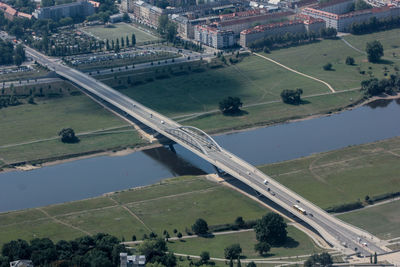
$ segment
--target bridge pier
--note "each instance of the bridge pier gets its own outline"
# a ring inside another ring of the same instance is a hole
[[[223,177],[224,174],[223,173],[219,168],[214,165],[212,165],[214,168],[218,177]]]
[[[176,154],[176,151],[173,144],[170,144],[168,145],[171,151]]]

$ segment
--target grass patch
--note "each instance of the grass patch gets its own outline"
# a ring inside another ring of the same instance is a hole
[[[400,157],[399,157],[388,152],[400,149],[400,136],[382,141],[358,146],[353,146],[338,150],[317,154],[307,157],[279,163],[262,166],[260,169],[281,183],[323,208],[342,204],[352,202],[359,200],[363,201],[366,195],[373,196],[396,191],[396,188],[400,188]]]
[[[388,61],[381,64],[373,64],[368,62],[366,55],[359,52],[350,47],[341,40],[338,39],[334,40],[324,40],[320,42],[302,46],[285,49],[276,50],[266,56],[275,60],[296,70],[315,77],[327,82],[333,86],[337,90],[343,90],[360,87],[360,82],[369,78],[368,71],[375,77],[380,78],[384,78],[384,67],[386,67],[388,75],[396,73],[394,62]],[[391,49],[392,46],[400,41],[400,29],[392,30],[391,31],[357,36],[350,35],[343,37],[356,47],[363,51],[365,50],[366,43],[375,39],[382,40],[386,55],[391,54],[392,50],[400,52],[400,49]],[[345,64],[346,56],[352,56],[355,60],[355,65],[351,66]],[[332,64],[334,71],[324,71],[322,66],[329,62]],[[365,74],[360,74],[360,71],[365,71]]]
[[[108,41],[119,39],[122,37],[125,38],[128,36],[131,42],[131,36],[134,32],[136,39],[136,43],[141,44],[145,42],[158,41],[159,38],[136,27],[132,25],[124,23],[117,23],[111,25],[114,27],[104,27],[103,25],[87,27],[81,29],[81,30],[90,34],[102,40],[110,39]]]
[[[1,148],[0,156],[4,161],[8,163],[64,156],[70,154],[76,154],[129,146],[143,144],[144,142],[135,131],[98,135],[90,135],[80,136],[81,142],[77,144],[63,144],[56,138],[60,129],[69,127],[74,129],[77,134],[115,127],[129,125],[84,95],[78,95],[49,99],[35,98],[36,105],[25,104],[6,108],[0,110],[0,124],[3,125],[0,135],[0,146],[18,144],[35,141],[46,140],[42,142],[6,147]]]
[[[287,71],[278,66],[267,61],[254,56],[243,58],[243,61],[237,64],[198,73],[191,73],[188,75],[172,76],[168,79],[157,80],[137,86],[129,86],[121,92],[149,107],[168,116],[173,116],[196,112],[208,111],[217,109],[219,102],[227,96],[236,96],[240,98],[244,104],[257,103],[267,101],[280,100],[280,94],[283,89],[301,87],[304,91],[304,95],[309,95],[319,93],[330,92],[327,87],[317,82]],[[171,105],[171,103],[180,103],[180,105]]]
[[[220,258],[224,258],[224,248],[232,244],[239,243],[242,249],[242,255],[246,258],[254,258],[283,257],[316,253],[320,252],[322,250],[315,247],[311,239],[301,231],[292,226],[288,226],[288,236],[290,237],[290,241],[282,247],[273,247],[266,257],[261,257],[258,253],[254,251],[254,246],[257,242],[255,232],[243,232],[231,234],[214,236],[213,238],[200,238],[186,239],[182,241],[169,241],[168,246],[173,252],[192,255],[199,255],[203,251],[210,251],[210,257]]]
[[[92,233],[103,232],[112,234],[120,238],[124,237],[127,241],[131,239],[132,235],[136,235],[139,240],[144,233],[148,234],[149,230],[133,215],[110,199],[111,197],[118,202],[131,203],[126,206],[142,220],[146,226],[161,235],[164,228],[172,234],[175,228],[184,233],[186,227],[190,228],[196,219],[201,217],[206,219],[210,225],[217,224],[232,223],[237,216],[242,216],[246,219],[253,219],[260,218],[269,210],[264,207],[235,191],[229,189],[219,184],[209,181],[203,177],[180,177],[166,180],[159,184],[116,193],[109,196],[101,196],[96,198],[43,207],[42,209],[59,220],[85,231]],[[4,243],[16,238],[31,239],[35,235],[39,237],[46,236],[54,240],[64,238],[68,240],[84,234],[72,228],[64,229],[65,226],[49,219],[46,215],[37,209],[30,209],[21,211],[9,212],[0,214],[0,246]],[[59,227],[59,231],[49,231],[46,235],[46,226],[51,229]]]
[[[44,76],[48,74],[48,71],[42,68],[38,67],[34,67],[34,69],[29,71],[23,72],[13,73],[9,73],[0,75],[0,82],[11,81],[18,81],[14,84],[17,85],[19,79],[20,80],[33,79],[38,78]]]
[[[377,236],[384,239],[390,239],[400,237],[400,228],[398,227],[400,223],[400,202],[398,199],[397,201],[391,202],[361,210],[351,212],[344,214],[339,215],[338,217],[343,220],[368,231]]]

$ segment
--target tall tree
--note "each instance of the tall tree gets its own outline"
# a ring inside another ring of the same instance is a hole
[[[204,235],[208,233],[208,225],[206,221],[204,219],[200,218],[196,220],[196,221],[192,226],[192,230],[193,230],[195,234],[200,235]]]
[[[379,61],[382,56],[384,56],[384,50],[382,45],[379,41],[375,40],[371,42],[367,42],[366,49],[368,60],[370,62],[375,63]]]
[[[134,33],[132,33],[131,40],[132,47],[133,46],[137,45],[136,44],[136,38]]]
[[[272,245],[281,245],[285,243],[287,239],[287,225],[281,216],[278,214],[270,212],[266,215],[261,218],[263,219],[258,220],[254,228],[256,233],[256,237],[259,242],[265,242]]]

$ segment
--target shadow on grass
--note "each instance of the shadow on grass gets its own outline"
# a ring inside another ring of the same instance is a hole
[[[287,248],[295,248],[299,246],[299,242],[295,240],[291,237],[287,237],[287,242],[286,240],[285,244],[282,245],[282,247]]]
[[[238,112],[232,113],[223,113],[224,116],[231,117],[238,117],[242,116],[247,115],[250,113],[244,110],[239,110]]]
[[[390,60],[386,59],[381,59],[377,62],[373,62],[376,64],[383,65],[390,65],[394,64],[394,62]]]

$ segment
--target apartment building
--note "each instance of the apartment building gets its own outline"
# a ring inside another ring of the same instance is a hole
[[[234,45],[234,33],[231,31],[220,30],[214,25],[196,25],[195,28],[194,35],[195,35],[194,39],[199,42],[206,45],[219,49],[230,47]]]
[[[393,17],[400,17],[400,7],[392,5],[388,5],[380,7],[375,7],[371,9],[360,10],[351,12],[347,12],[350,10],[351,2],[343,0],[338,0],[333,2],[332,6],[328,6],[329,3],[322,5],[318,5],[314,7],[308,7],[303,9],[302,14],[322,19],[325,21],[327,27],[335,28],[337,31],[344,32],[348,31],[350,27],[353,23],[360,23],[368,21],[370,18],[375,17],[378,19]]]
[[[47,7],[42,7],[37,9],[33,12],[33,16],[38,19],[51,19],[57,21],[62,18],[69,17],[73,17],[80,16],[84,17],[92,15],[95,11],[95,7],[89,1],[85,0],[79,0],[79,1],[71,3]]]
[[[259,25],[250,29],[244,30],[240,33],[240,45],[243,47],[248,47],[252,43],[270,36],[283,35],[287,33],[293,33],[319,32],[321,28],[325,28],[325,21],[321,19],[309,18],[303,19],[297,18],[293,20],[263,25]]]
[[[6,19],[12,20],[16,17],[20,17],[30,19],[32,18],[32,15],[26,13],[20,12],[13,8],[7,4],[0,2],[0,9],[3,13]]]

